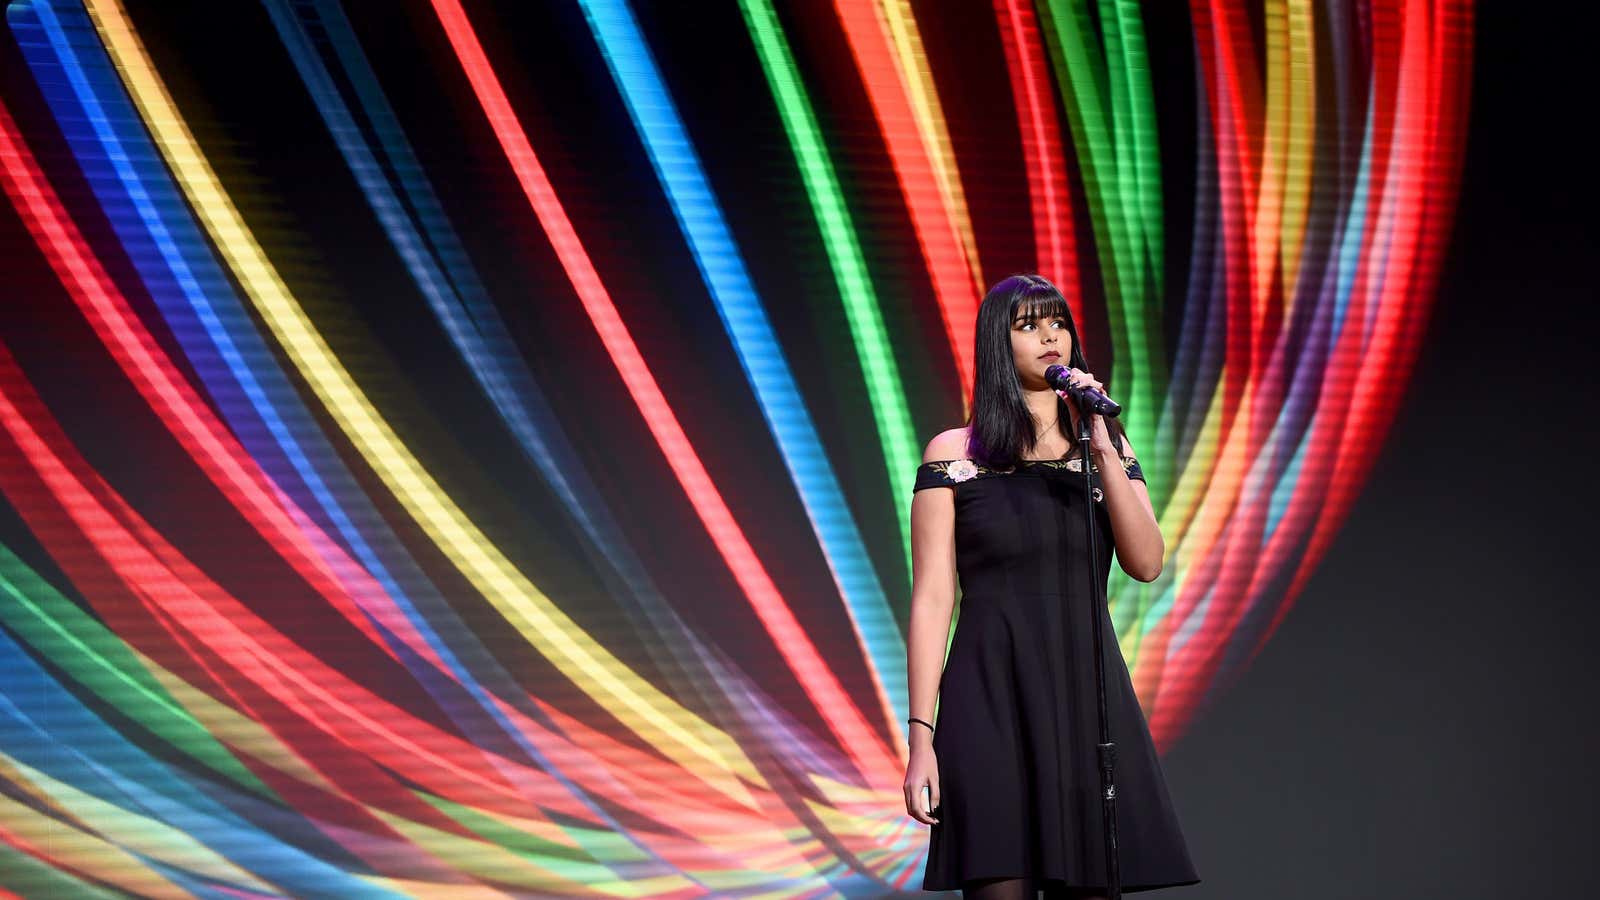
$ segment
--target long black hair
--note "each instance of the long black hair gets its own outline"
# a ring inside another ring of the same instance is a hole
[[[1081,371],[1090,371],[1069,305],[1060,290],[1048,280],[1036,274],[1016,274],[997,282],[985,295],[977,312],[973,403],[966,424],[969,429],[967,456],[993,468],[1009,468],[1033,449],[1038,425],[1021,392],[1011,340],[1011,327],[1018,317],[1060,316],[1072,338],[1067,364]],[[1067,401],[1057,397],[1057,428],[1069,444],[1068,456],[1079,455]],[[1121,453],[1123,429],[1118,419],[1105,419],[1108,433]]]

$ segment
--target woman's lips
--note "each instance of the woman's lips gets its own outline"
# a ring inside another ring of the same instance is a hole
[[[1052,351],[1041,356],[1040,359],[1060,359],[1060,354]]]

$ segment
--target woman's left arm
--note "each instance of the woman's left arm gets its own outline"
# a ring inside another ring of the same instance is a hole
[[[1100,481],[1111,520],[1117,560],[1124,571],[1140,582],[1151,582],[1159,576],[1163,567],[1164,543],[1145,482],[1128,476],[1115,449],[1095,450],[1095,463],[1101,475]],[[1125,435],[1122,440],[1124,455],[1137,458]]]

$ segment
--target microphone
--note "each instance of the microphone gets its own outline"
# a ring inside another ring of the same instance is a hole
[[[1054,389],[1067,391],[1079,404],[1080,411],[1087,405],[1090,412],[1109,418],[1119,415],[1122,407],[1094,388],[1086,386],[1077,387],[1069,385],[1069,378],[1066,367],[1060,364],[1052,364],[1045,371],[1046,380]]]

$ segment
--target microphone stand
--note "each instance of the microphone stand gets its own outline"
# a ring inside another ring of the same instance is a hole
[[[1121,900],[1122,895],[1117,841],[1115,771],[1116,746],[1111,737],[1106,698],[1104,652],[1100,613],[1106,601],[1102,594],[1098,569],[1095,509],[1091,471],[1093,463],[1090,451],[1092,406],[1080,394],[1073,394],[1079,410],[1079,437],[1085,493],[1085,522],[1088,541],[1087,565],[1093,600],[1088,610],[1093,640],[1099,735],[1097,747],[1102,795],[1102,813],[1109,900]]]

